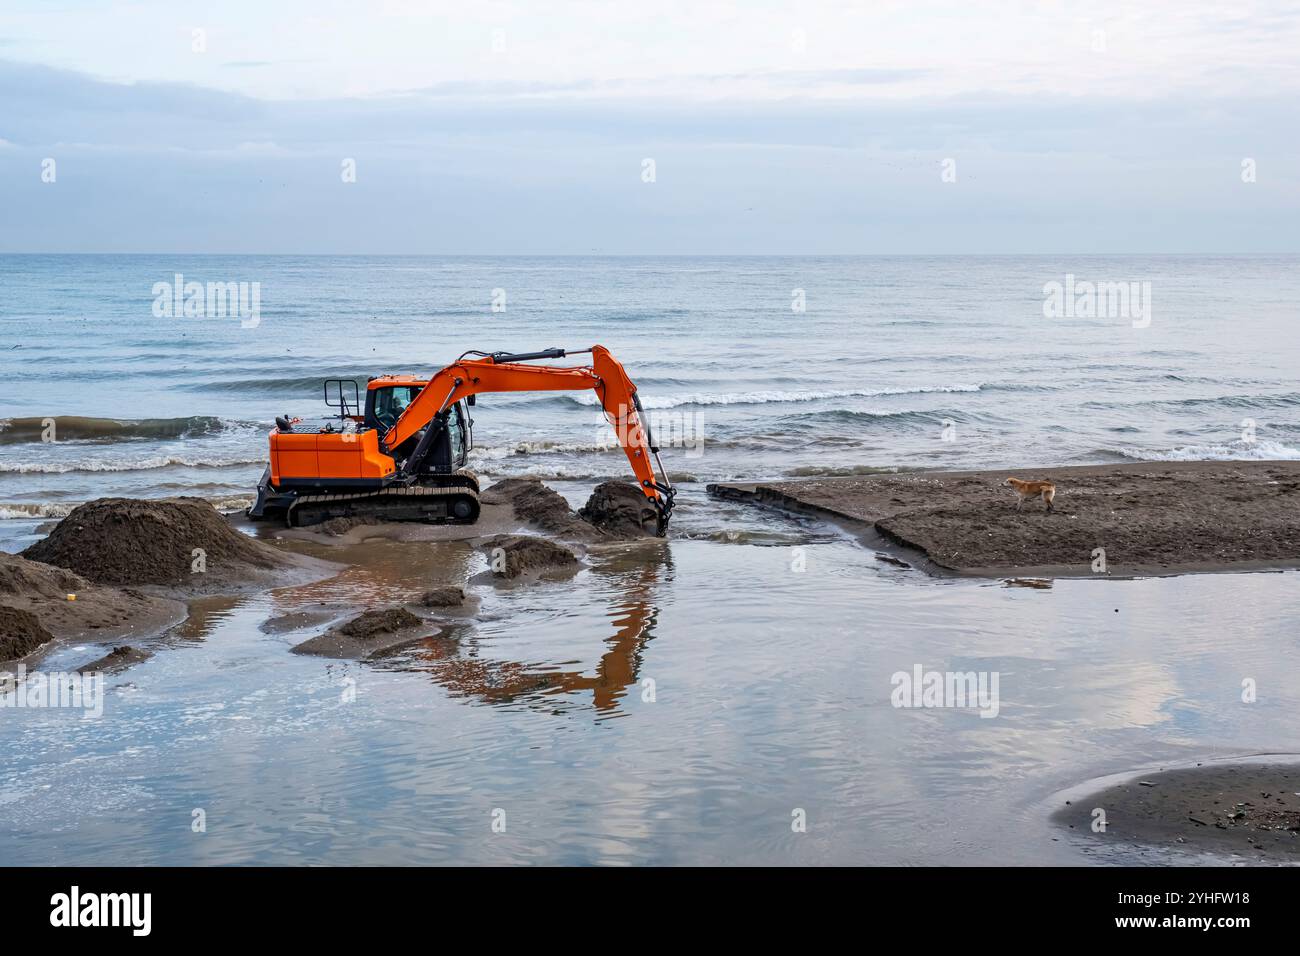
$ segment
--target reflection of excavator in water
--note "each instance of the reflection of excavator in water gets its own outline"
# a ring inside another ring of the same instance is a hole
[[[495,659],[489,649],[479,647],[478,640],[472,633],[439,635],[425,639],[383,665],[398,670],[425,670],[433,680],[460,695],[492,704],[511,705],[522,704],[558,713],[566,709],[565,699],[576,705],[588,692],[597,715],[617,716],[621,700],[638,680],[646,644],[654,638],[659,609],[652,598],[662,573],[672,575],[671,551],[664,550],[646,560],[644,553],[636,558],[638,568],[630,573],[606,566],[593,569],[598,577],[608,578],[608,587],[617,596],[608,614],[615,631],[605,639],[605,648],[592,673],[575,668],[568,658],[565,665],[531,664]]]
[[[593,389],[629,460],[640,487],[658,515],[658,534],[664,535],[675,495],[660,461],[634,385],[619,362],[599,344],[572,354],[558,348],[523,354],[469,352],[425,382],[413,376],[383,376],[369,380],[363,412],[355,380],[330,380],[325,383],[326,404],[339,409],[338,417],[312,424],[280,417],[270,435],[270,463],[261,480],[250,518],[280,518],[290,525],[310,525],[337,517],[370,516],[388,519],[472,524],[479,515],[478,481],[464,466],[472,442],[468,409],[478,393]],[[522,363],[588,352],[592,355],[591,365],[576,367],[535,366]]]

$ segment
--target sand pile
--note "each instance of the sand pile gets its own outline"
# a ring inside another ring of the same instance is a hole
[[[578,559],[572,551],[545,538],[528,535],[507,535],[494,537],[485,543],[485,553],[488,559],[491,573],[497,579],[514,580],[526,575],[532,577],[551,572],[562,572],[576,570],[579,565]]]
[[[464,590],[457,586],[442,586],[425,592],[421,597],[419,602],[423,607],[434,608],[460,607],[464,605],[466,596]]]
[[[398,607],[367,610],[338,628],[338,633],[348,637],[363,639],[381,634],[397,632],[406,628],[419,626],[422,622],[420,618],[404,608]]]
[[[107,671],[111,672],[121,670],[149,659],[153,654],[148,651],[128,645],[124,645],[115,648],[106,655],[78,668],[79,673],[90,673]]]
[[[56,526],[47,538],[23,551],[24,557],[71,570],[100,584],[181,586],[188,590],[209,590],[256,578],[297,563],[291,557],[235,531],[209,502],[196,498],[144,500],[105,498],[80,505]]]
[[[25,559],[16,555],[0,552],[0,595],[6,596],[23,595],[64,598],[69,594],[74,594],[89,587],[89,583],[82,577],[65,569]]]
[[[598,540],[603,536],[600,531],[581,519],[562,496],[536,479],[512,478],[500,481],[483,493],[482,500],[489,504],[509,504],[516,519],[526,522],[540,530],[560,537],[584,541]]]
[[[577,514],[583,519],[610,537],[622,539],[633,539],[648,536],[654,536],[657,532],[657,511],[637,486],[624,481],[612,480],[601,483],[595,488],[587,503]]]
[[[425,621],[405,608],[396,606],[382,609],[369,609],[344,623],[293,647],[294,653],[341,659],[361,659],[418,640],[427,633]]]
[[[8,661],[24,657],[42,645],[52,640],[54,636],[43,627],[39,619],[29,611],[7,606],[0,606],[0,661]]]

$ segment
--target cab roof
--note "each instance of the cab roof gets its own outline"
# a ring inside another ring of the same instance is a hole
[[[394,386],[416,386],[423,387],[428,381],[427,377],[409,375],[384,375],[371,378],[367,386],[368,390]]]

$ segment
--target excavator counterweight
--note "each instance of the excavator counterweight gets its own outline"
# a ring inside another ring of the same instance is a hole
[[[519,354],[469,352],[425,381],[413,376],[379,376],[368,380],[364,409],[354,380],[330,380],[325,383],[326,402],[339,414],[315,424],[280,416],[270,436],[270,460],[249,513],[252,518],[281,518],[289,525],[308,525],[338,517],[370,516],[396,520],[472,523],[479,516],[478,480],[465,466],[473,435],[468,410],[477,395],[496,392],[594,390],[656,519],[656,533],[665,534],[675,494],[663,468],[634,385],[621,364],[601,345],[574,352],[558,349]],[[570,367],[526,364],[539,359],[559,359],[578,354],[591,354],[590,364]]]

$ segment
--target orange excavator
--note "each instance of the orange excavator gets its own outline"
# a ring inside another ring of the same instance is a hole
[[[465,466],[473,435],[468,410],[479,393],[594,389],[642,490],[657,515],[657,533],[664,536],[676,493],[667,478],[634,385],[619,362],[602,345],[580,350],[551,349],[521,354],[468,352],[426,381],[412,375],[386,375],[369,379],[363,408],[355,379],[335,379],[324,382],[325,402],[339,413],[316,423],[279,416],[269,438],[270,458],[248,516],[257,519],[279,519],[291,526],[311,525],[339,517],[376,517],[388,520],[472,524],[480,511],[478,479]],[[590,353],[591,364],[577,367],[538,366],[525,363]]]

